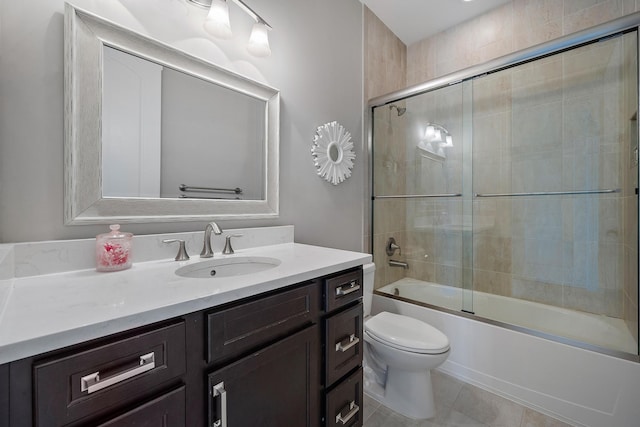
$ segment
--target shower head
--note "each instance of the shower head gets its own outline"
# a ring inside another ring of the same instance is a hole
[[[399,116],[401,116],[406,112],[406,108],[402,107],[399,107],[394,104],[392,104],[388,106],[391,109],[396,108],[398,117]]]

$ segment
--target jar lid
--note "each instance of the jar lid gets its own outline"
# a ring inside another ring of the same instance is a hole
[[[121,232],[120,229],[120,225],[118,224],[113,224],[109,226],[111,231],[111,232],[98,235],[97,238],[102,239],[106,238],[113,239],[125,239],[133,237],[132,233],[125,232]]]

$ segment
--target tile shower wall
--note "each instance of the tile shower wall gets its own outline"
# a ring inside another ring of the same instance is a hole
[[[630,34],[494,74],[474,81],[474,192],[482,193],[563,191],[623,188],[623,160],[629,165],[629,150],[622,147],[629,139],[628,119],[636,112],[626,107],[623,62],[625,42],[630,43],[637,36]],[[474,289],[619,318],[623,317],[623,236],[627,234],[623,222],[623,194],[594,196],[541,196],[474,200],[478,222],[493,215],[497,226],[485,229],[478,227],[474,235]]]
[[[411,86],[480,63],[602,23],[640,10],[640,3],[636,0],[515,0],[489,12],[407,47],[407,84]]]
[[[554,210],[561,220],[545,225],[555,233],[549,237],[556,242],[552,251],[540,253],[539,262],[547,259],[552,266],[556,255],[580,262],[580,246],[567,244],[565,233],[578,231],[579,225],[568,226],[569,213],[580,212],[580,201],[569,199],[551,206],[524,200],[513,203],[507,199],[495,199],[487,203],[474,203],[475,226],[492,225],[491,232],[477,234],[474,246],[476,268],[475,285],[482,283],[483,291],[506,295],[517,294],[542,301],[552,302],[564,297],[568,306],[596,309],[623,316],[637,340],[637,234],[634,230],[638,218],[636,199],[630,191],[638,185],[630,178],[637,175],[637,166],[629,165],[628,135],[623,135],[621,148],[604,147],[604,158],[597,180],[607,180],[605,173],[616,165],[623,165],[619,186],[627,189],[622,198],[611,198],[591,207],[590,213],[607,219],[598,229],[598,237],[604,233],[603,247],[597,247],[605,255],[597,262],[598,280],[603,276],[608,283],[613,276],[623,282],[622,288],[607,286],[597,292],[605,296],[604,306],[594,307],[594,303],[585,299],[580,287],[552,288],[550,294],[545,283],[524,291],[527,281],[524,277],[512,287],[511,275],[514,270],[527,270],[514,246],[512,231],[525,212],[535,215],[536,210]],[[407,87],[605,22],[640,10],[640,2],[633,0],[515,0],[483,15],[407,47],[406,70]],[[595,157],[587,152],[574,161],[569,160],[569,147],[546,146],[547,153],[530,154],[530,159],[524,160],[521,146],[521,158],[515,157],[511,145],[512,126],[527,125],[523,120],[525,105],[514,116],[511,106],[512,76],[496,75],[481,80],[475,89],[474,133],[492,135],[493,143],[484,150],[474,152],[477,161],[488,166],[476,172],[477,191],[510,192],[527,185],[525,177],[537,165],[547,169],[565,170],[559,183],[547,182],[551,186],[570,183],[578,189],[581,162]],[[543,120],[548,132],[572,133],[572,129],[560,125],[557,120],[560,112],[577,115],[586,113],[577,92],[574,98],[549,99],[546,108],[530,106],[529,110]],[[415,272],[427,280],[435,279],[436,263],[428,267],[420,250],[411,250],[418,246],[426,253],[435,250],[428,244],[416,245],[414,241],[427,242],[433,241],[427,230],[422,237],[414,233],[407,237],[407,257],[414,257],[420,270]],[[563,65],[561,61],[548,60],[537,64],[539,70],[528,70],[550,77],[556,70],[556,82],[546,82],[550,85],[559,83]],[[551,268],[548,274],[576,284],[575,271]],[[372,67],[384,72],[378,63],[367,61],[364,66],[373,74]],[[624,114],[635,110],[633,100],[626,100]],[[377,254],[384,248],[384,238],[375,241]],[[511,180],[512,168],[521,168],[515,178]],[[636,87],[625,89],[625,93],[634,93]],[[584,265],[581,271],[587,275],[589,266]],[[527,88],[517,88],[522,96]],[[636,69],[628,69],[626,73],[636,73]],[[372,17],[370,12],[365,18],[365,22]],[[512,117],[520,122],[512,125]]]
[[[365,103],[369,99],[406,87],[406,47],[368,8],[364,6],[364,65]],[[384,194],[389,191],[404,193],[404,146],[395,142],[405,140],[404,131],[392,126],[391,119],[403,119],[397,116],[396,110],[381,109],[382,116],[376,118],[374,131],[378,138],[385,142],[377,148],[375,170],[385,174],[383,181],[386,187],[376,188],[377,194]],[[402,270],[388,267],[383,248],[388,237],[395,236],[401,246],[405,243],[404,212],[403,203],[389,202],[377,205],[377,210],[373,214],[376,219],[375,232],[373,236],[376,255],[374,261],[377,267],[375,276],[376,288],[384,284],[402,277]],[[370,251],[371,227],[365,227],[364,240],[364,247]]]
[[[623,317],[636,342],[640,342],[639,336],[638,307],[638,214],[638,200],[634,190],[638,188],[638,163],[637,159],[638,141],[637,131],[638,127],[637,119],[638,113],[631,115],[627,128],[628,132],[627,137],[623,138],[621,162],[624,173],[622,175],[624,192],[622,202],[623,227],[625,231],[622,235],[623,275]],[[638,90],[636,78],[626,78],[627,86],[624,90],[624,110],[628,112],[636,111],[638,101],[634,95]],[[636,76],[638,72],[638,66],[637,61],[626,60],[627,67],[622,72],[628,77]],[[624,46],[624,54],[626,58],[634,58],[638,48],[636,44],[626,42]]]

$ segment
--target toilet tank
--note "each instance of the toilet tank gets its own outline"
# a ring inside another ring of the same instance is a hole
[[[374,287],[375,265],[374,263],[370,263],[363,266],[363,282],[364,286],[363,295],[364,315],[365,317],[369,315],[371,311],[372,300]]]

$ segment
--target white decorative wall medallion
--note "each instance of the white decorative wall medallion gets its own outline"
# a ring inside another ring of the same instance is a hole
[[[351,170],[354,165],[355,154],[353,150],[353,144],[350,133],[345,130],[343,126],[334,121],[325,124],[317,128],[311,151],[314,158],[314,163],[318,171],[318,175],[334,185],[337,185],[351,176]]]

